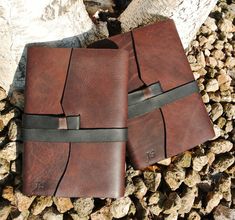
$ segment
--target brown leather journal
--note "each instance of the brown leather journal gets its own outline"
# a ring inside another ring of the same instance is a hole
[[[125,149],[127,137],[127,110],[128,52],[124,50],[110,50],[55,48],[32,47],[28,49],[25,100],[26,98],[23,120],[24,146],[23,163],[23,192],[28,195],[52,195],[66,197],[118,197],[123,196],[124,190],[125,164]]]
[[[173,156],[204,142],[214,136],[213,128],[199,93],[196,81],[195,81],[175,26],[174,21],[170,19],[139,28],[124,34],[114,36],[108,39],[94,43],[89,47],[100,48],[120,48],[125,49],[129,52],[128,111],[128,143],[127,147],[131,161],[135,168],[143,168],[155,163],[165,158]]]

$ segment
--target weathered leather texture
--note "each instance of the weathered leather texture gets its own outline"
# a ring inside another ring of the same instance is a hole
[[[130,158],[135,168],[143,168],[153,164],[165,158],[173,156],[191,148],[206,141],[214,136],[213,128],[199,93],[196,92],[164,105],[160,108],[153,111],[137,117],[129,118],[128,123],[128,143],[127,147]],[[91,47],[101,48],[108,44],[112,46],[111,41],[118,48],[129,50],[129,71],[128,90],[130,94],[139,90],[145,91],[146,99],[153,95],[150,86],[155,83],[159,82],[163,93],[177,88],[194,81],[194,78],[175,26],[174,21],[170,19],[136,29],[130,32],[114,36],[106,40],[95,43]]]
[[[51,48],[33,47],[28,49],[27,69],[25,99],[25,114],[43,115],[56,116],[64,118],[79,115],[80,129],[106,129],[127,128],[127,92],[128,70],[128,52],[121,50],[103,50],[87,49]],[[123,196],[124,190],[125,164],[125,151],[126,141],[114,142],[95,142],[78,143],[74,142],[58,143],[35,141],[24,141],[23,169],[23,192],[28,195],[52,195],[66,197],[118,197]],[[63,125],[61,129],[65,129],[67,125]],[[66,123],[66,119],[61,122]]]

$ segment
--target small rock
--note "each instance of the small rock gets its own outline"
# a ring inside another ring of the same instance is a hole
[[[197,58],[197,63],[201,65],[203,67],[207,66],[206,65],[205,57],[203,52],[202,51],[198,53]]]
[[[199,42],[197,40],[193,40],[191,43],[191,46],[196,48],[199,47]]]
[[[29,197],[24,195],[19,191],[17,190],[15,193],[16,201],[16,205],[19,211],[22,212],[28,210],[32,203],[36,197],[35,196],[31,196]]]
[[[10,215],[11,207],[9,206],[3,206],[5,207],[0,207],[0,219],[4,220],[8,219],[9,213]]]
[[[5,90],[1,87],[0,88],[0,101],[7,98],[7,95]]]
[[[220,204],[221,205],[219,205],[216,207],[214,212],[213,213],[214,220],[230,220],[235,219],[235,209],[231,209],[227,207]]]
[[[235,119],[235,104],[230,103],[226,103],[224,106],[224,111],[226,115],[228,118],[229,119]]]
[[[168,167],[164,176],[164,178],[166,182],[171,189],[172,190],[174,191],[175,190],[179,187],[184,180],[185,178],[185,170],[183,168],[179,168],[174,165],[172,165]]]
[[[8,173],[9,173],[10,169],[10,164],[6,159],[0,158],[0,175],[4,175]]]
[[[166,214],[171,214],[173,212],[178,211],[181,207],[181,203],[182,203],[181,199],[177,193],[175,192],[171,192],[173,193],[170,193],[168,197],[164,203],[164,205],[163,209],[164,209],[163,213]]]
[[[206,60],[207,66],[214,68],[217,66],[217,60],[213,57],[206,57]],[[212,91],[217,91],[215,90],[214,90]]]
[[[190,64],[195,63],[197,62],[196,58],[194,57],[196,56],[190,55],[187,56],[188,60],[188,61]]]
[[[161,180],[161,173],[152,172],[148,171],[145,171],[144,174],[144,181],[149,191],[154,192],[156,191],[160,184]]]
[[[70,215],[73,220],[90,220],[89,216],[84,217],[80,217],[78,214],[72,213]]]
[[[210,99],[208,93],[207,93],[204,91],[202,91],[202,99],[204,103],[209,103]]]
[[[223,51],[221,50],[215,50],[212,52],[212,56],[216,59],[219,60],[223,60],[225,57],[225,55]]]
[[[218,186],[215,188],[217,188],[219,192],[223,195],[223,197],[226,201],[230,202],[232,198],[231,189],[231,185],[232,185],[231,181],[231,177],[228,175],[224,175],[219,179]]]
[[[214,140],[221,136],[221,130],[218,125],[215,125],[214,123],[213,127],[215,135],[215,137],[211,139]]]
[[[220,200],[221,200],[223,196],[222,197],[221,193],[217,192],[209,192],[207,196],[207,201],[206,205],[207,204],[205,209],[206,213],[210,213],[220,202]]]
[[[78,198],[80,199],[75,199],[77,200],[73,202],[74,209],[77,213],[79,217],[85,217],[89,215],[92,211],[94,207],[94,199],[92,198]]]
[[[125,190],[125,192],[124,196],[128,196],[134,194],[135,190],[136,190],[133,182],[131,178],[127,178]]]
[[[31,211],[33,215],[37,215],[41,213],[46,207],[48,207],[52,206],[53,202],[51,197],[39,196],[41,197],[37,197],[34,204],[32,206]]]
[[[191,211],[193,212],[190,212],[188,217],[187,220],[200,220],[201,218],[199,214],[195,211]]]
[[[158,162],[157,163],[161,165],[168,166],[171,164],[171,158],[167,158]]]
[[[206,75],[207,71],[205,68],[202,68],[196,72],[201,76],[202,76]]]
[[[24,211],[20,213],[21,214],[16,217],[11,220],[25,220],[30,219],[31,220],[33,219],[29,218],[30,213],[27,209],[27,211]],[[34,220],[36,220],[35,218]]]
[[[215,79],[212,79],[208,80],[208,81],[206,85],[206,91],[209,92],[214,92],[218,90],[219,89],[219,85],[217,80]]]
[[[128,197],[123,197],[119,199],[113,201],[110,208],[110,211],[114,218],[121,218],[127,215],[129,211],[131,204],[132,203],[130,198]]]
[[[233,129],[233,123],[231,119],[229,122],[228,120],[225,126],[225,132],[228,133],[232,131]]]
[[[222,74],[218,75],[217,79],[220,89],[220,91],[225,91],[229,89],[230,87],[231,81],[232,81],[231,77],[227,74],[223,73],[225,74]]]
[[[235,58],[233,57],[228,57],[225,62],[225,66],[226,66],[230,69],[231,69],[235,67]]]
[[[171,214],[167,215],[164,216],[164,220],[177,220],[178,219],[178,215],[177,211],[172,212]]]
[[[73,208],[73,205],[70,199],[71,198],[65,198],[53,197],[53,200],[57,208],[57,209],[60,213],[64,213],[69,210]]]
[[[46,211],[43,215],[43,219],[46,220],[63,220],[63,214],[58,214],[54,212],[52,212],[54,211],[50,209]]]
[[[2,192],[2,198],[3,198],[11,202],[11,204],[15,205],[13,204],[15,204],[15,199],[14,190],[12,186],[5,186]]]
[[[194,170],[197,171],[201,171],[204,166],[208,163],[208,157],[205,155],[198,155],[194,157],[192,161],[193,167]]]
[[[17,142],[9,142],[9,143],[5,145],[3,149],[0,150],[0,158],[2,158],[8,161],[9,162],[16,159],[18,156],[22,151],[22,144]]]
[[[211,53],[210,52],[208,49],[205,49],[204,52],[205,56],[209,57]]]
[[[182,197],[181,195],[181,206],[179,210],[178,211],[179,214],[182,215],[183,215],[190,212],[190,210],[191,210],[194,203],[195,197],[197,196],[198,192],[196,187],[192,187],[194,188],[187,188],[183,195]]]
[[[24,95],[22,91],[20,91],[14,90],[12,93],[11,97],[10,98],[10,103],[15,106],[16,106],[22,110],[23,110],[24,106]]]
[[[1,132],[6,125],[7,127],[7,125],[12,118],[18,117],[20,116],[20,112],[19,110],[15,108],[16,109],[13,109],[6,113],[7,114],[0,115],[0,130]]]
[[[223,172],[231,166],[235,161],[234,156],[228,153],[224,153],[226,154],[221,155],[214,161],[213,166],[216,172]]]
[[[208,165],[211,166],[215,159],[215,154],[213,152],[209,152],[207,153],[208,161]]]
[[[224,117],[220,117],[217,121],[217,125],[222,129],[225,125],[226,123],[226,119]]]
[[[186,168],[190,167],[191,163],[192,155],[191,157],[191,152],[187,151],[185,151],[185,152],[175,158],[177,159],[174,160],[174,164],[178,167]]]
[[[212,152],[216,154],[219,154],[224,153],[230,151],[233,147],[233,143],[227,140],[221,139],[217,140],[216,140],[212,142],[209,145],[211,153]]]
[[[10,141],[21,141],[22,139],[21,129],[22,125],[21,124],[21,120],[17,119],[13,120],[11,120],[9,124],[8,135]]]
[[[233,30],[233,24],[231,20],[227,19],[224,18],[223,20],[222,18],[218,24],[219,29],[223,32],[227,32],[226,33],[234,31]]]
[[[208,17],[204,23],[204,25],[205,25],[210,29],[213,31],[216,31],[217,29],[216,20],[214,18]]]
[[[212,103],[211,117],[212,121],[214,121],[218,119],[223,113],[223,108],[221,104],[219,103],[214,103],[213,105]]]
[[[193,72],[198,71],[202,68],[202,65],[201,65],[197,63],[191,63],[190,65],[191,69]]]
[[[218,40],[217,40],[215,44],[215,48],[219,50],[222,50],[224,47],[224,41]]]
[[[102,207],[102,208],[95,212],[91,214],[91,220],[112,220],[113,218],[109,207]]]
[[[211,92],[209,93],[208,93],[210,101],[219,102],[221,101],[221,97],[219,92]]]
[[[159,203],[159,201],[162,201],[166,199],[166,197],[159,191],[154,192],[149,198],[148,201],[148,205],[154,205]]]
[[[157,192],[155,193],[151,196],[150,196],[149,201],[150,213],[151,211],[154,215],[158,216],[163,210],[163,206],[166,199],[166,196],[160,192]],[[151,198],[151,201],[150,199]]]
[[[126,172],[126,176],[129,178],[132,178],[140,175],[141,173],[141,171],[139,170],[134,170],[133,167],[129,166]]]
[[[208,113],[210,113],[211,109],[212,109],[210,104],[208,104],[205,106]]]
[[[0,101],[0,112],[4,110],[7,106],[7,102],[5,101]]]
[[[134,180],[134,184],[136,189],[135,193],[134,193],[137,198],[141,200],[147,192],[147,188],[145,184],[141,178],[135,178]]]
[[[191,169],[187,174],[185,179],[184,182],[188,187],[192,187],[196,185],[201,182],[201,178],[199,174],[194,170]]]

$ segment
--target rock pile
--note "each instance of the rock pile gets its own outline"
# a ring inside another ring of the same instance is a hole
[[[235,111],[235,25],[235,4],[220,1],[210,15],[191,44],[187,52],[189,61],[195,77],[198,82],[202,97],[212,121],[216,135],[214,139],[180,155],[164,160],[142,171],[134,170],[131,165],[127,164],[125,197],[116,200],[108,199],[81,198],[75,199],[37,196],[27,197],[20,192],[22,182],[21,171],[22,148],[21,127],[21,118],[24,102],[23,93],[19,91],[14,91],[11,97],[7,97],[4,90],[0,88],[0,215],[0,219],[12,219],[16,220],[31,219],[60,220],[64,219],[85,220],[90,219],[94,220],[125,219],[165,219],[169,220],[178,219],[198,220],[203,219],[235,219],[235,160],[234,153],[235,131],[234,127]]]

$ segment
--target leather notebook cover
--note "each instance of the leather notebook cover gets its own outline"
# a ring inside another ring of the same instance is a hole
[[[213,128],[203,103],[196,83],[176,29],[174,21],[169,19],[140,28],[134,29],[133,31],[111,37],[105,40],[94,43],[90,47],[100,48],[105,47],[119,48],[129,50],[129,69],[128,92],[129,90],[128,113],[129,117],[128,124],[128,143],[127,147],[130,158],[135,168],[143,168],[153,164],[165,158],[171,157],[206,141],[214,136]]]
[[[52,195],[66,197],[118,197],[123,196],[124,190],[125,164],[125,151],[127,136],[127,110],[128,52],[124,50],[109,50],[54,48],[33,47],[28,49],[26,85],[25,97],[26,101],[23,121],[24,143],[23,168],[23,192],[28,195]]]

